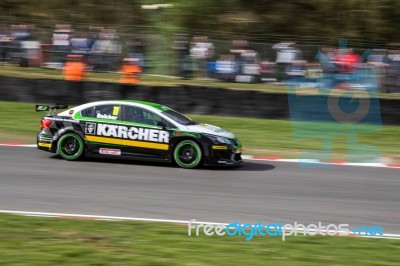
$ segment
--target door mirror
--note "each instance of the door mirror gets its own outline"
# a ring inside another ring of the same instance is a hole
[[[164,122],[161,121],[157,123],[157,126],[162,127],[162,129],[166,130],[167,126]]]

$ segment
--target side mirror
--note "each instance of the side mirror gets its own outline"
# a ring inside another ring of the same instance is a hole
[[[158,121],[157,126],[162,127],[162,129],[166,130],[167,126],[164,122],[159,122]]]

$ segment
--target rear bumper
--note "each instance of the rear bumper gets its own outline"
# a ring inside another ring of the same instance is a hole
[[[55,148],[53,144],[53,138],[48,135],[42,132],[38,132],[37,137],[37,147],[38,149],[50,152],[55,152],[56,149]]]

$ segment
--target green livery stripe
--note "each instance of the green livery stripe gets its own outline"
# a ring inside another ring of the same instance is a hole
[[[123,100],[120,102],[127,102],[136,103],[152,107],[160,111],[164,111],[169,110],[171,109],[167,107],[160,104],[150,102],[142,101],[127,100]]]

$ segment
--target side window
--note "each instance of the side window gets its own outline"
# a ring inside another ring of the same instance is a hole
[[[93,118],[94,116],[94,107],[90,107],[88,108],[87,108],[81,111],[82,118],[83,117]]]
[[[131,106],[125,106],[125,121],[131,122],[148,125],[154,126],[158,126],[159,122],[162,122],[168,126],[166,127],[173,127],[172,125],[161,117],[151,112],[146,110],[139,107]]]
[[[117,120],[119,119],[120,111],[120,105],[99,105],[94,107],[95,111],[94,110],[95,115],[94,116],[95,118],[111,120]]]
[[[146,124],[149,124],[157,126],[160,124],[158,123],[163,123],[168,128],[172,128],[176,127],[174,126],[166,120],[156,114],[153,113],[148,111],[144,111],[145,120],[149,123]]]
[[[145,124],[144,110],[141,108],[133,106],[125,106],[125,115],[124,120],[128,122],[139,123],[141,124]]]

